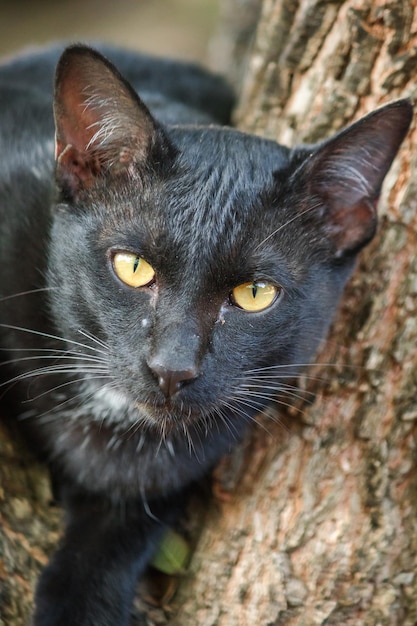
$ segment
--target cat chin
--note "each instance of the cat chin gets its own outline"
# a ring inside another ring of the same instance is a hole
[[[129,399],[125,393],[118,389],[115,389],[105,385],[96,390],[94,394],[95,399],[99,406],[104,404],[107,410],[117,412],[124,411],[130,404]]]
[[[120,430],[124,432],[133,425],[136,430],[150,430],[165,436],[179,430],[183,432],[184,427],[188,427],[202,419],[202,411],[189,408],[184,411],[179,410],[167,403],[160,405],[153,404],[132,400],[128,393],[118,389],[104,386],[94,392],[94,401],[91,405],[93,421],[100,424],[105,423],[110,426],[116,431]]]
[[[148,426],[166,431],[166,427],[171,427],[175,424],[178,424],[181,419],[171,411],[166,410],[148,405],[140,402],[136,402],[135,405],[141,417]]]

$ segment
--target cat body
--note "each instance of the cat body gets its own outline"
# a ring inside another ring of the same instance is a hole
[[[25,430],[35,450],[47,460],[68,518],[63,541],[41,578],[37,592],[34,625],[127,625],[137,575],[141,575],[165,525],[177,516],[189,486],[200,479],[242,437],[252,419],[278,394],[311,358],[325,334],[359,250],[373,237],[376,225],[376,203],[383,179],[411,122],[411,105],[405,100],[384,107],[320,145],[289,148],[227,127],[234,98],[223,81],[191,65],[156,59],[110,48],[103,49],[129,81],[95,50],[75,45],[62,54],[59,47],[38,51],[0,66],[0,345],[1,351],[0,380],[7,391],[8,410]],[[54,93],[52,76],[58,61]]]

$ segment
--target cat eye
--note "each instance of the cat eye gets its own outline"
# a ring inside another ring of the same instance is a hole
[[[233,303],[245,311],[254,312],[262,311],[273,304],[281,292],[280,288],[267,282],[261,281],[253,281],[235,287],[232,292],[232,299]]]
[[[136,288],[147,286],[153,282],[155,276],[155,272],[151,265],[144,259],[133,253],[127,252],[117,252],[113,257],[113,265],[115,273],[122,282],[131,287]]]

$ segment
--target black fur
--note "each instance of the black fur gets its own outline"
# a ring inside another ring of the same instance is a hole
[[[375,233],[376,203],[383,179],[411,122],[411,106],[406,100],[390,104],[320,145],[291,149],[220,125],[229,121],[233,97],[224,82],[195,67],[106,48],[107,53],[142,96],[141,100],[107,60],[89,48],[78,46],[67,49],[58,64],[55,88],[56,163],[54,157],[51,75],[61,51],[57,47],[22,57],[0,68],[0,318],[1,376],[11,412],[25,429],[33,447],[48,461],[68,518],[62,543],[38,585],[34,625],[122,626],[127,624],[136,578],[142,573],[164,526],[177,516],[189,486],[203,476],[243,436],[248,424],[310,359],[325,334],[357,253]],[[142,257],[155,268],[155,282],[137,289],[126,286],[114,273],[113,258],[116,251],[129,251]],[[260,280],[276,286],[279,298],[262,312],[249,313],[235,305],[232,293],[235,286]]]

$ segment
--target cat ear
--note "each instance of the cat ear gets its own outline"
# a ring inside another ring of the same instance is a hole
[[[310,182],[309,193],[320,197],[326,208],[326,228],[336,247],[337,255],[356,252],[372,238],[375,232],[377,220],[376,207],[383,181],[406,134],[412,119],[412,107],[409,101],[404,99],[389,104],[369,114],[321,145],[309,160],[307,166],[307,178]]]
[[[56,155],[58,183],[75,195],[80,189],[92,186],[98,177],[110,172],[115,173],[137,166],[152,165],[152,161],[159,162],[174,151],[163,132],[146,107],[130,86],[110,63],[97,52],[85,46],[73,46],[64,50],[57,67],[55,85],[54,110],[56,129]]]

